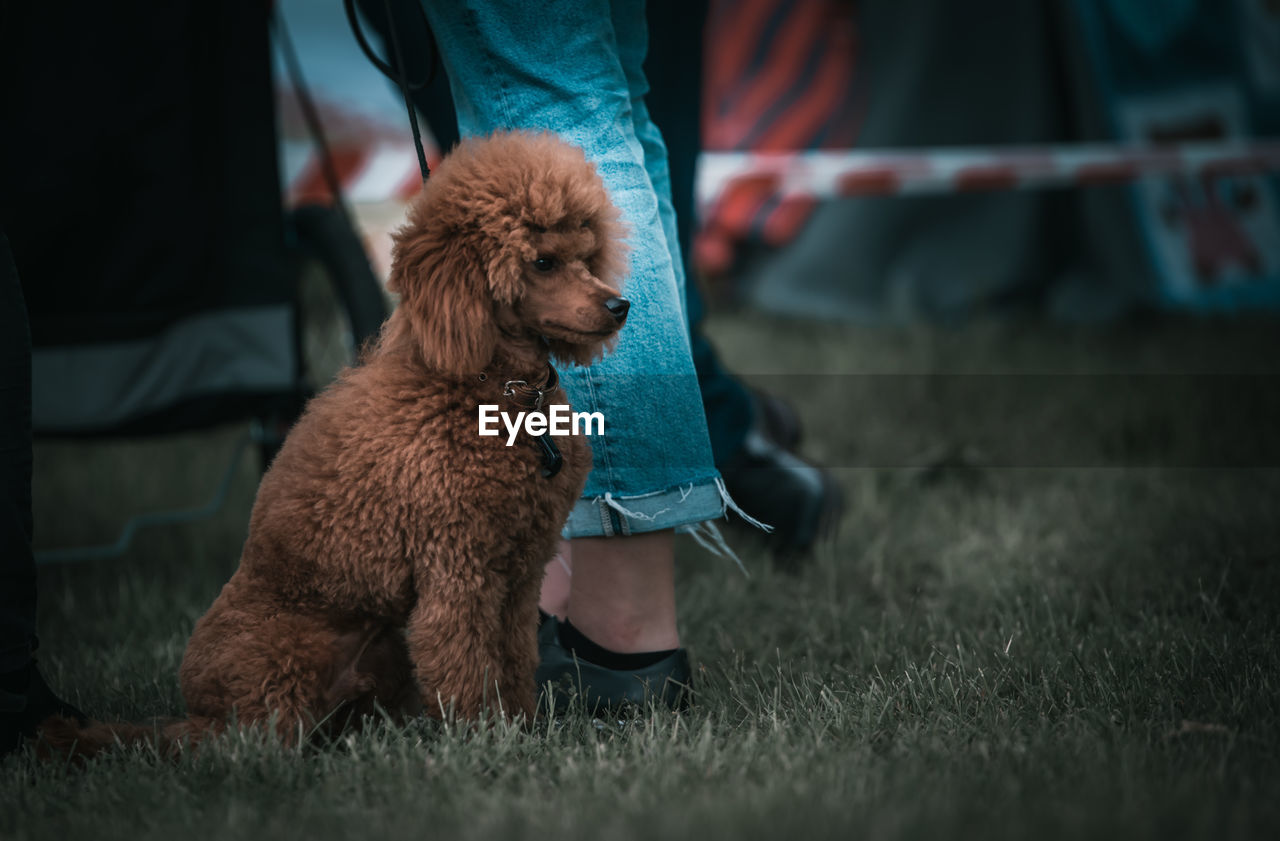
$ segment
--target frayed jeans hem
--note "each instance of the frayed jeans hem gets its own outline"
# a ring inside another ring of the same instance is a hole
[[[562,531],[562,538],[625,536],[674,528],[681,533],[697,533],[699,524],[711,525],[710,521],[725,517],[728,510],[732,510],[749,523],[767,532],[773,528],[749,516],[731,498],[720,475],[716,474],[709,477],[655,492],[630,496],[615,496],[611,493],[581,499],[575,504]]]
[[[632,496],[605,494],[581,499],[575,504],[562,531],[563,538],[624,536],[669,529],[722,517],[727,506],[721,490],[723,485],[718,475],[713,475],[664,490]]]

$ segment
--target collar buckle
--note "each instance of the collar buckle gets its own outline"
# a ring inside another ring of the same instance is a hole
[[[508,397],[518,397],[533,401],[532,405],[527,407],[535,411],[540,410],[546,393],[543,389],[531,386],[524,380],[511,380],[504,383],[503,396]],[[516,390],[518,385],[520,389]]]

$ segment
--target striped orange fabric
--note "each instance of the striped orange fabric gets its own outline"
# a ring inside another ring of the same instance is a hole
[[[856,139],[861,120],[856,71],[857,41],[852,0],[713,0],[706,31],[703,124],[704,147],[710,151],[781,151],[851,147]],[[777,246],[790,240],[807,220],[814,205],[813,199],[776,196],[771,183],[737,183],[705,212],[694,255],[702,271],[715,275],[730,270],[737,243],[753,239]]]

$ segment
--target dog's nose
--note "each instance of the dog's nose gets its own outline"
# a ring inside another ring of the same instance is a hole
[[[604,305],[620,325],[626,318],[630,305],[627,299],[619,297],[613,297],[605,301]]]

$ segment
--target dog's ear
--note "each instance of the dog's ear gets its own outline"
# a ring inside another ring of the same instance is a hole
[[[420,230],[414,231],[403,230],[396,235],[389,289],[400,295],[400,303],[427,365],[437,370],[458,376],[480,372],[492,359],[498,338],[497,328],[493,316],[493,300],[480,255],[473,253],[464,237],[432,236]]]
[[[536,253],[527,242],[519,241],[515,235],[507,233],[503,238],[509,241],[506,247],[498,249],[487,265],[489,287],[494,300],[506,304],[513,304],[520,296],[523,285],[523,266],[525,261],[533,259]]]

